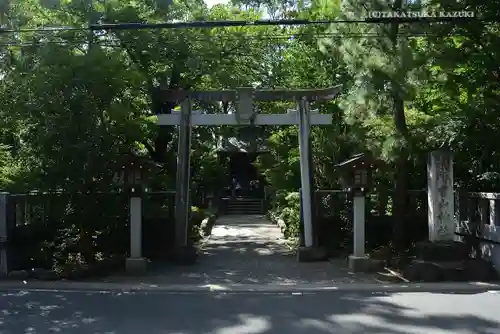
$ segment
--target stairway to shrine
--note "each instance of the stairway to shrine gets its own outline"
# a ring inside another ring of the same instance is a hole
[[[264,200],[256,198],[250,198],[239,197],[235,198],[227,198],[227,209],[226,214],[231,215],[260,215],[265,214]]]

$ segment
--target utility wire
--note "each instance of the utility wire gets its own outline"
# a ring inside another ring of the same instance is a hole
[[[239,27],[262,26],[294,26],[336,24],[363,24],[414,23],[446,23],[489,22],[500,22],[500,18],[487,19],[483,19],[475,17],[382,17],[380,18],[367,18],[359,20],[308,20],[296,19],[278,20],[234,21],[202,21],[182,22],[160,23],[113,23],[91,24],[87,27],[77,27],[59,26],[23,29],[14,29],[0,28],[0,33],[46,32],[69,31],[77,31],[92,30],[96,31],[111,30],[172,29],[201,28],[220,28]]]
[[[267,36],[245,36],[246,40],[261,41],[272,41],[281,42],[290,41],[304,37],[308,37],[317,39],[326,38],[343,38],[356,39],[371,38],[375,39],[380,38],[389,38],[388,36],[375,33],[296,33],[298,34]],[[84,45],[88,43],[88,39],[80,38],[69,39],[38,41],[29,42],[27,41],[5,41],[0,43],[0,47],[27,47],[49,45],[53,45],[70,46],[71,44],[78,45]],[[412,33],[411,32],[398,34],[398,38],[410,38],[433,37],[452,37],[463,36],[463,34],[455,34],[451,33],[447,34],[427,33]],[[118,41],[110,40],[95,40],[94,43],[103,47],[118,48],[123,48],[123,44]],[[213,42],[214,38],[192,38],[191,41],[196,42]],[[221,42],[229,39],[216,39]],[[155,47],[162,46],[160,44]]]
[[[314,20],[316,21],[296,19],[278,20],[235,21],[205,21],[185,22],[163,23],[130,23],[100,24],[90,25],[90,29],[97,30],[127,30],[150,29],[171,29],[194,28],[214,28],[237,27],[260,26],[287,26],[310,25],[337,24],[357,24],[361,23],[368,24],[393,23],[395,22],[402,23],[414,23],[451,22],[464,22],[477,21],[479,18],[471,17],[386,17],[382,18],[368,18],[361,20]]]

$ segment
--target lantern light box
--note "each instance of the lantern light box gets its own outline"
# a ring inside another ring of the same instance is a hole
[[[115,170],[119,170],[114,173],[113,181],[117,185],[122,187],[129,188],[133,192],[139,192],[142,187],[145,180],[151,172],[160,167],[148,159],[132,154],[128,154],[123,156],[115,162],[116,164]]]
[[[365,190],[371,186],[372,180],[372,171],[378,166],[378,161],[363,153],[360,153],[343,162],[334,166],[340,171],[340,183],[344,189],[353,190]]]

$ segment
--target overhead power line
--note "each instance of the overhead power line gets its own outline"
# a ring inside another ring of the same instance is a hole
[[[46,27],[26,29],[12,29],[0,28],[0,33],[42,32],[72,31],[91,30],[97,31],[108,30],[129,30],[152,29],[175,29],[198,28],[220,28],[239,27],[262,26],[294,26],[336,24],[362,24],[415,23],[434,23],[439,22],[460,23],[476,21],[485,22],[500,22],[500,18],[490,19],[487,20],[475,17],[390,17],[370,18],[372,17],[358,20],[304,20],[300,19],[268,20],[242,21],[238,20],[212,21],[204,21],[153,23],[111,23],[91,24],[87,27],[76,27],[60,26]]]
[[[237,27],[260,26],[287,26],[310,25],[335,24],[357,24],[361,23],[368,24],[375,24],[399,22],[399,23],[446,22],[464,22],[477,21],[479,18],[471,17],[385,17],[383,18],[368,18],[360,20],[317,20],[313,21],[309,20],[294,19],[286,20],[267,20],[245,21],[204,21],[184,22],[162,23],[128,23],[100,24],[90,25],[90,29],[95,30],[127,30],[150,29],[171,29],[194,28],[216,28]]]

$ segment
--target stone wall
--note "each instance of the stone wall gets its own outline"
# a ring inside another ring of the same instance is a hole
[[[475,229],[479,237],[500,243],[500,193],[471,192],[460,197],[460,209],[458,213],[459,221],[465,223],[471,229]],[[491,261],[494,265],[497,271],[500,275],[500,244],[497,244],[485,241],[480,243],[481,249],[483,256]]]

